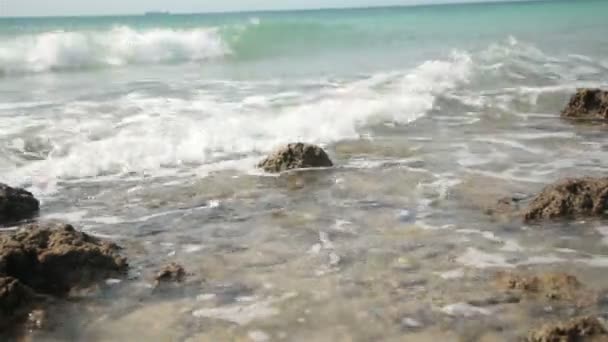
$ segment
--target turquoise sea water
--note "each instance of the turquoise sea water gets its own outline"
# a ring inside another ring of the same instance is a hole
[[[574,50],[592,56],[605,56],[607,47],[602,41],[607,29],[603,17],[608,5],[600,0],[548,1],[358,9],[158,16],[145,16],[0,19],[0,60],[3,73],[105,67],[127,64],[134,65],[145,63],[174,64],[198,61],[202,70],[208,67],[204,61],[209,58],[221,59],[225,63],[262,63],[288,59],[294,64],[307,71],[326,71],[323,64],[340,61],[334,68],[347,71],[360,68],[381,69],[396,67],[456,49],[478,51],[503,41],[510,36],[534,45],[548,53],[567,53]]]
[[[491,283],[495,271],[525,269],[533,272],[556,270],[572,273],[593,289],[605,289],[608,260],[608,232],[603,222],[580,222],[541,229],[483,214],[501,197],[528,198],[550,182],[566,176],[607,174],[608,140],[602,125],[577,125],[559,119],[559,113],[577,87],[608,87],[608,0],[576,0],[332,10],[186,15],[0,19],[0,181],[28,188],[42,201],[41,219],[69,221],[80,228],[122,244],[132,267],[128,279],[109,281],[97,291],[56,309],[64,322],[54,331],[33,333],[35,340],[118,341],[514,341],[544,321],[607,311],[605,301],[589,307],[532,300],[512,304]],[[323,145],[337,166],[332,169],[269,176],[254,168],[257,162],[276,147],[297,140]],[[150,290],[153,271],[171,261],[180,262],[193,274],[185,285],[163,291]]]

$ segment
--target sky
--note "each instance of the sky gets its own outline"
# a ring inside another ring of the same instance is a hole
[[[423,4],[467,2],[467,0],[339,0],[196,0],[53,0],[0,0],[0,16],[45,16],[80,15],[134,14],[160,10],[181,13],[190,13],[228,11],[268,10],[313,8],[356,7],[391,5],[404,5]]]

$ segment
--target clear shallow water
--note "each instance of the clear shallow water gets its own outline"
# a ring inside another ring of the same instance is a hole
[[[104,288],[85,307],[65,308],[66,324],[39,339],[136,340],[316,340],[321,341],[429,339],[512,340],[539,321],[572,314],[569,306],[548,312],[543,303],[472,307],[461,304],[498,295],[488,281],[496,270],[519,268],[570,271],[595,290],[603,288],[608,257],[605,223],[594,222],[555,227],[528,227],[483,216],[483,209],[502,195],[531,194],[564,175],[605,175],[606,139],[603,126],[574,125],[559,120],[559,112],[576,86],[607,86],[608,67],[605,17],[608,3],[601,1],[554,2],[443,6],[388,9],[146,17],[0,19],[0,173],[4,182],[27,187],[43,200],[43,218],[65,220],[124,245],[133,266],[130,279]],[[254,164],[277,145],[298,139],[324,145],[338,166],[334,169],[270,176],[255,171]],[[195,274],[184,288],[158,293],[148,287],[154,268],[175,259]]]

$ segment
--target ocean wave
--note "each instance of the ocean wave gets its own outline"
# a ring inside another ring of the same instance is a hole
[[[583,79],[589,79],[601,74],[604,67],[601,60],[597,60],[589,56],[578,54],[556,53],[552,54],[527,41],[518,40],[516,37],[510,36],[505,40],[497,42],[476,54],[477,68],[485,72],[506,80],[509,79],[518,84],[523,83],[532,85],[539,82],[550,83],[557,81],[574,82]]]
[[[29,73],[127,65],[201,61],[221,57],[230,54],[230,49],[221,36],[218,28],[201,28],[185,30],[167,29],[136,30],[125,25],[104,31],[60,31],[18,36],[0,41],[0,74]]]
[[[172,64],[204,61],[221,59],[228,56],[243,60],[290,54],[304,53],[308,51],[327,48],[334,49],[336,45],[347,46],[358,46],[360,36],[349,27],[309,22],[281,21],[277,22],[265,21],[252,16],[245,21],[217,26],[186,28],[159,27],[146,29],[123,25],[104,29],[86,30],[68,30],[50,31],[10,36],[0,36],[0,75],[9,75],[48,72],[53,72],[147,64]]]
[[[289,55],[297,58],[326,50],[337,51],[347,56],[364,46],[372,51],[393,33],[381,31],[362,37],[360,30],[349,25],[312,22],[266,21],[253,17],[245,21],[222,26],[181,29],[166,27],[162,28],[138,29],[128,26],[120,26],[96,30],[52,31],[0,37],[0,75],[7,75],[115,67],[130,65],[173,64],[223,59],[228,56],[235,60],[278,58]],[[537,74],[541,77],[551,77],[555,75],[567,77],[582,70],[591,73],[604,66],[587,56],[575,55],[556,57],[546,54],[532,44],[520,41],[513,36],[503,41],[497,41],[486,49],[472,53],[478,68],[493,73],[505,74],[512,78],[525,79],[527,75]],[[408,39],[406,33],[398,39]]]
[[[426,115],[433,107],[437,96],[468,80],[472,70],[472,58],[466,53],[455,53],[451,58],[444,60],[428,61],[413,69],[397,72],[375,74],[357,81],[334,81],[340,84],[330,88],[317,87],[318,92],[312,100],[309,96],[285,97],[280,93],[257,94],[254,101],[247,95],[229,101],[201,91],[195,98],[160,98],[140,93],[132,93],[98,103],[69,103],[61,110],[62,116],[51,119],[52,114],[40,113],[40,120],[47,120],[43,130],[36,134],[47,139],[45,145],[53,149],[44,155],[46,159],[29,162],[18,168],[10,178],[15,184],[46,182],[62,179],[79,179],[96,176],[123,175],[132,173],[157,175],[172,171],[208,169],[210,165],[241,160],[247,163],[244,169],[253,169],[251,158],[257,158],[280,144],[298,140],[322,144],[329,144],[346,139],[355,139],[370,132],[370,126],[386,123],[406,125]],[[76,118],[108,105],[116,106],[113,114],[104,116],[88,116],[84,122]],[[244,85],[249,88],[260,88],[253,80]]]

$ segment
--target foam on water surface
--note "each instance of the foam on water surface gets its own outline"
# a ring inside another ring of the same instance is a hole
[[[499,254],[487,253],[475,248],[469,247],[465,253],[457,258],[456,261],[463,265],[475,268],[512,268],[516,266],[514,264],[509,262],[507,257]]]
[[[280,314],[280,310],[275,307],[275,305],[281,302],[297,296],[297,294],[288,293],[279,298],[273,298],[257,301],[253,301],[248,305],[246,300],[242,303],[224,307],[210,308],[205,308],[196,310],[192,313],[195,317],[202,318],[211,318],[223,320],[235,323],[241,325],[246,325],[256,320],[271,317]]]
[[[133,173],[163,174],[173,169],[197,165],[217,164],[221,168],[231,167],[252,169],[254,164],[249,159],[272,149],[279,144],[294,141],[302,141],[325,144],[358,137],[360,131],[372,122],[389,121],[406,125],[426,115],[433,107],[435,96],[467,80],[471,70],[471,58],[465,54],[455,54],[451,59],[427,62],[411,70],[392,76],[386,89],[381,92],[373,88],[379,82],[387,82],[382,78],[343,83],[334,90],[321,93],[317,99],[298,103],[272,104],[257,101],[252,104],[249,96],[239,102],[225,101],[203,90],[190,99],[152,97],[142,94],[132,93],[97,104],[78,102],[67,103],[61,109],[65,113],[47,123],[41,134],[48,139],[52,148],[45,160],[31,162],[15,171],[18,175],[7,176],[19,183],[30,182],[37,174],[53,179],[77,179],[97,176]],[[107,116],[95,116],[80,121],[82,115],[109,105],[114,108],[114,114]],[[54,115],[55,109],[37,114],[43,116]]]
[[[441,311],[446,314],[452,316],[460,316],[468,318],[482,315],[489,315],[493,312],[491,310],[474,306],[467,303],[457,303],[453,304],[447,305],[441,308]]]

